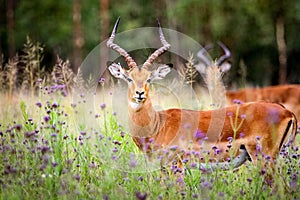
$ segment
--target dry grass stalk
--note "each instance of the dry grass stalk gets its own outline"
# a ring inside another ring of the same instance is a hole
[[[27,35],[27,39],[23,49],[24,54],[21,57],[21,62],[24,66],[23,78],[22,85],[22,89],[27,90],[29,89],[33,95],[37,85],[36,83],[41,79],[41,78],[44,72],[44,68],[40,66],[41,63],[43,59],[43,48],[40,43],[36,43],[35,45]]]
[[[226,92],[225,87],[222,80],[223,74],[223,72],[221,72],[220,68],[214,64],[206,68],[206,73],[205,82],[209,91],[211,98],[212,105],[214,109],[219,108],[221,108],[225,106],[225,94]]]
[[[4,68],[6,80],[8,85],[7,86],[9,90],[9,95],[12,95],[15,90],[16,90],[17,86],[17,76],[18,70],[19,56],[17,55],[10,59],[9,60],[7,64],[6,64]]]
[[[65,87],[67,94],[70,94],[75,81],[75,75],[71,68],[71,66],[69,60],[63,61],[58,55],[57,57],[57,61],[55,65],[51,74],[52,78],[52,84],[58,85],[62,85]]]
[[[196,79],[198,75],[198,73],[194,66],[195,65],[193,55],[194,54],[190,53],[188,59],[187,58],[187,63],[185,63],[185,66],[183,65],[180,67],[178,71],[180,76],[184,83],[188,84],[192,86],[195,81],[196,83]]]

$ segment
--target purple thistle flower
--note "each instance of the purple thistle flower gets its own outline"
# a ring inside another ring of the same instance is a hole
[[[247,118],[246,117],[246,114],[242,114],[239,116],[243,119]]]
[[[38,103],[34,104],[40,108],[42,107],[42,103],[40,102],[36,102]]]
[[[107,104],[103,103],[101,105],[100,103],[100,107],[103,111],[105,109],[106,105]]]
[[[52,167],[56,167],[58,164],[58,163],[54,161],[53,163],[52,161]]]
[[[244,138],[245,134],[244,132],[241,132],[239,135],[240,138]]]
[[[192,168],[196,168],[197,167],[197,163],[194,162],[190,164],[191,169]]]
[[[243,104],[243,101],[236,99],[235,100],[234,98],[233,103],[239,105]]]
[[[170,146],[169,149],[169,150],[174,151],[175,151],[179,148],[178,147],[177,145],[172,145],[174,146]]]
[[[25,138],[29,138],[35,134],[34,132],[26,132],[24,133],[25,137]]]
[[[120,135],[123,139],[125,135],[125,133],[123,131],[121,133],[120,131]]]
[[[81,176],[78,174],[76,174],[73,176],[75,180],[80,181]]]
[[[94,162],[93,161],[90,165],[89,163],[89,168],[95,168],[96,166]]]
[[[101,77],[99,81],[97,81],[101,84],[103,84],[105,80],[105,78]]]
[[[52,137],[54,138],[58,135],[56,133],[52,133],[51,136]]]
[[[271,110],[268,112],[267,119],[266,119],[268,123],[273,124],[277,124],[279,121],[279,114],[277,110]]]
[[[137,161],[134,157],[134,154],[131,154],[130,157],[129,165],[131,168],[135,168],[136,167],[138,162]]]
[[[219,192],[218,195],[220,197],[224,197],[224,192]]]
[[[50,116],[44,116],[44,120],[46,123],[49,122],[50,118]]]
[[[20,131],[22,129],[22,125],[18,124],[17,124],[13,127],[18,131]]]
[[[232,117],[233,115],[233,113],[232,112],[228,112],[227,115],[228,117]]]
[[[266,174],[266,169],[261,169],[260,174],[262,175]]]
[[[138,200],[146,200],[147,198],[147,193],[142,193],[138,191],[134,193],[136,194],[135,195]]]
[[[59,106],[58,103],[54,102],[53,104],[52,102],[52,108],[57,108]]]
[[[200,130],[198,128],[195,133],[195,137],[196,139],[200,139],[200,140],[205,138],[206,136],[207,135]]]

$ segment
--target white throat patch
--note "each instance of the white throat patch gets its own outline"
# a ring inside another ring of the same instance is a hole
[[[142,106],[142,104],[130,101],[129,104],[133,110],[137,110],[141,108]]]

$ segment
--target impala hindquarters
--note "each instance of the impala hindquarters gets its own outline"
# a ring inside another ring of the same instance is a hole
[[[244,102],[257,101],[261,100],[278,103],[282,104],[288,109],[295,113],[296,116],[299,121],[300,117],[300,85],[280,85],[276,86],[271,86],[260,88],[247,88],[235,91],[230,91],[226,92],[227,104],[232,104],[234,99],[238,99]]]
[[[218,154],[208,154],[209,158],[213,161],[225,161],[232,156],[237,157],[240,151],[244,152],[234,167],[237,167],[245,161],[248,154],[253,162],[257,162],[257,157],[258,149],[264,155],[269,157],[275,159],[280,149],[290,136],[293,141],[296,131],[297,123],[293,113],[278,104],[264,102],[248,103],[236,105],[221,109],[210,111],[199,111],[180,109],[173,109],[157,111],[153,108],[149,94],[149,87],[152,81],[164,78],[171,70],[168,65],[161,65],[156,69],[152,71],[149,68],[155,59],[169,49],[171,45],[165,40],[160,23],[158,28],[161,42],[163,46],[152,53],[142,66],[138,66],[135,62],[125,50],[113,42],[119,19],[118,19],[115,25],[107,46],[113,49],[122,55],[125,59],[129,68],[128,70],[124,69],[120,64],[112,63],[108,68],[110,72],[114,77],[122,79],[128,83],[128,107],[130,132],[136,145],[143,151],[150,155],[155,151],[166,151],[170,150],[179,153],[180,157],[189,157],[191,151],[212,151],[212,149],[219,149]],[[232,150],[228,151],[228,138],[232,138]],[[260,150],[257,147],[258,139],[261,146]]]

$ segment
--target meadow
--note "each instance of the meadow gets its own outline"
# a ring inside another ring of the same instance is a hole
[[[97,83],[99,88],[95,94],[81,94],[75,98],[71,91],[71,86],[68,81],[73,78],[64,76],[69,73],[63,72],[68,63],[60,60],[51,79],[41,79],[36,73],[36,63],[40,63],[37,45],[28,45],[28,49],[35,47],[33,51],[29,51],[27,60],[23,57],[23,65],[28,67],[28,77],[25,85],[24,80],[19,84],[18,89],[12,85],[19,80],[14,80],[8,73],[3,77],[7,79],[5,87],[1,89],[0,98],[0,187],[0,199],[7,199],[146,199],[300,199],[300,187],[299,170],[300,166],[299,141],[299,136],[293,146],[284,146],[275,164],[275,170],[271,172],[269,168],[248,162],[237,170],[216,170],[210,173],[198,167],[196,159],[184,160],[185,176],[178,176],[178,170],[173,166],[167,166],[163,173],[159,166],[145,160],[143,155],[134,144],[129,133],[125,129],[126,124],[121,124],[118,119],[119,110],[115,110],[111,103],[117,86],[105,85],[108,81],[101,80]],[[273,173],[273,179],[265,181],[265,173]],[[10,73],[14,72],[12,61],[9,66]]]

